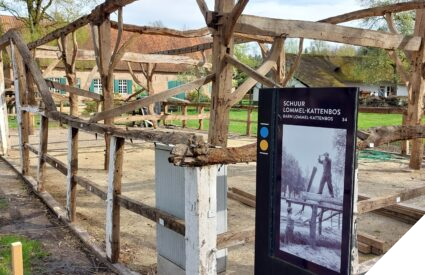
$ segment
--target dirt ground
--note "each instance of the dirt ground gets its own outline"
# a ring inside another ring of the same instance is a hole
[[[0,160],[0,197],[3,201],[3,205],[0,212],[0,235],[17,235],[24,236],[32,240],[37,240],[41,242],[43,249],[48,255],[31,263],[31,270],[24,270],[30,274],[115,274],[110,272],[108,268],[101,264],[74,235],[72,235],[65,225],[57,220],[39,199],[28,190],[25,185],[10,168],[7,164]]]
[[[397,159],[389,161],[377,161],[366,159],[359,159],[359,193],[371,196],[379,196],[391,194],[407,188],[419,187],[425,183],[425,172],[408,170],[407,159]],[[140,216],[123,209],[121,213],[121,256],[120,261],[134,270],[139,271],[156,264],[156,236],[155,223]],[[154,144],[134,140],[134,144],[127,141],[125,147],[123,181],[122,186],[124,195],[153,206],[155,205],[154,181],[155,177],[154,156]],[[81,132],[79,146],[79,175],[86,177],[106,188],[107,175],[103,169],[104,141],[100,135],[96,141],[95,135]],[[77,198],[77,214],[78,224],[85,228],[97,241],[99,246],[105,247],[105,202],[79,187]],[[412,226],[376,214],[368,213],[359,218],[359,230],[370,234],[386,241],[388,249]],[[227,274],[253,274],[254,252],[254,244],[249,244],[230,249]],[[256,167],[255,163],[230,165],[228,171],[228,187],[236,187],[255,194],[255,181]],[[228,221],[229,231],[236,231],[254,228],[255,216],[255,210],[233,200],[228,200]],[[65,205],[66,196],[65,177],[47,164],[47,180],[45,184],[46,189],[56,200]],[[49,130],[48,153],[66,162],[67,152],[67,129],[58,128]],[[253,142],[255,138],[239,137],[232,137],[229,142],[229,146],[237,146]],[[421,197],[406,203],[425,207],[425,199]],[[35,177],[35,155],[31,153],[31,174]],[[18,162],[18,151],[13,150],[10,157],[14,162]],[[32,145],[38,145],[38,138],[36,134],[29,139]],[[13,131],[12,136],[13,144],[17,142],[17,134]],[[374,257],[361,255],[361,261]]]

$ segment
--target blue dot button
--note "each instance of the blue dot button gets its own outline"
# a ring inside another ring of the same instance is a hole
[[[263,138],[267,138],[269,134],[269,131],[267,127],[262,127],[260,130],[260,136]]]

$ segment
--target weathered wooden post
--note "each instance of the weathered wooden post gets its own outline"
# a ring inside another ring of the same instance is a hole
[[[112,263],[116,263],[119,259],[120,245],[120,207],[117,196],[121,194],[121,185],[123,165],[124,141],[126,141],[122,138],[112,136],[111,139],[110,158],[108,174],[108,186],[107,201],[106,224],[106,251],[107,257]]]
[[[165,115],[169,114],[168,113],[168,106],[166,102],[163,102],[164,114]],[[167,121],[164,117],[163,124],[165,126],[167,125]]]
[[[358,194],[358,155],[356,155],[355,164],[355,177],[353,191],[353,209],[352,222],[352,226],[351,231],[352,229],[351,250],[351,274],[357,274],[359,269],[358,245],[357,242],[357,224],[358,208],[357,210]],[[340,221],[338,221],[339,223],[339,227],[340,225]]]
[[[188,107],[187,105],[183,105],[182,110],[182,114],[183,116],[187,116],[188,112],[186,111],[188,111]],[[187,121],[184,117],[182,120],[182,128],[186,128],[187,126]]]
[[[204,123],[204,122],[202,118],[199,119],[199,124],[198,129],[201,130],[203,129]],[[204,113],[205,108],[204,106],[200,106],[199,109],[199,115],[203,115]]]
[[[210,261],[206,254],[216,237],[209,239],[213,231],[215,235],[227,232],[227,202],[226,198],[227,190],[227,176],[226,166],[212,166],[189,168],[174,166],[168,162],[171,146],[156,143],[155,158],[155,181],[156,207],[180,219],[185,220],[186,234],[183,236],[163,226],[160,221],[157,225],[157,240],[158,274],[169,275],[192,274],[211,274],[209,273],[192,273],[200,264],[205,265],[205,261]],[[213,247],[210,251],[216,259],[216,272],[225,271],[227,263],[227,248],[215,252]],[[204,234],[208,238],[206,247],[202,246],[197,247],[202,239]],[[215,200],[216,207],[209,207]],[[196,200],[196,195],[200,205],[194,204]],[[206,234],[203,230],[209,230]],[[186,254],[181,252],[186,250]],[[211,197],[215,194],[216,198]],[[193,208],[188,207],[192,204]]]
[[[23,275],[23,262],[22,247],[22,243],[20,242],[15,242],[11,244],[11,248],[12,268],[12,275]]]
[[[79,129],[70,127],[68,129],[68,152],[67,159],[68,157],[67,168],[67,186],[66,207],[68,218],[71,222],[74,222],[76,218],[76,200],[77,184],[76,177],[78,170],[78,143]]]
[[[10,43],[11,53],[11,58],[13,69],[14,76],[15,102],[17,117],[18,126],[19,146],[20,151],[21,171],[23,175],[27,175],[29,168],[29,149],[25,146],[28,142],[28,113],[22,110],[22,104],[26,104],[24,99],[26,86],[22,68],[19,68],[23,66],[21,56],[16,53],[13,41],[11,39]]]
[[[1,51],[0,52],[0,134],[2,153],[3,155],[7,155],[9,147],[9,140],[8,135],[9,137],[8,130],[9,132],[8,120],[8,116],[6,100],[5,87],[4,74],[3,67],[3,63]]]
[[[217,175],[218,166],[214,165],[213,166],[197,167],[191,167],[185,168],[185,216],[186,234],[185,238],[186,250],[186,274],[192,275],[199,274],[208,275],[217,274],[216,248],[217,234]]]
[[[404,140],[402,141],[401,142],[401,154],[404,155],[408,155],[409,153],[409,140]],[[402,119],[402,125],[408,125],[407,118],[407,113],[403,112]]]
[[[424,68],[425,58],[425,47],[423,42],[419,51],[412,53],[412,75],[411,80],[409,83],[409,89],[408,93],[409,97],[408,104],[408,119],[409,125],[421,125],[422,123],[425,88],[425,81],[423,78],[425,67]],[[419,169],[421,168],[424,149],[423,139],[420,138],[412,140],[412,144],[410,162],[409,166],[413,169]],[[421,36],[424,40],[425,36],[425,10],[421,9],[416,11],[415,27],[414,36]]]
[[[249,107],[251,108],[248,108],[247,113],[247,117],[246,134],[247,136],[251,136],[251,130],[252,118],[252,114],[253,108]]]
[[[318,208],[316,204],[314,205],[312,205],[312,212],[310,222],[310,238],[311,246],[314,248],[316,248],[316,224]]]
[[[41,120],[39,136],[40,135],[38,158],[37,177],[37,188],[39,192],[40,192],[44,191],[44,187],[45,165],[45,161],[44,157],[47,153],[48,139],[48,133],[49,119],[41,114]]]

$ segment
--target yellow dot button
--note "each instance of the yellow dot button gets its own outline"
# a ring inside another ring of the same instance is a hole
[[[262,140],[260,143],[260,148],[262,151],[266,151],[268,149],[269,145],[267,141],[268,140]]]

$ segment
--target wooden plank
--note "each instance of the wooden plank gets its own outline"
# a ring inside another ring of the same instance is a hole
[[[1,55],[0,58],[0,136],[2,152],[3,156],[8,154],[8,150],[10,146],[9,141],[9,127],[8,122],[7,105],[6,101],[5,82],[3,67],[3,59]]]
[[[412,2],[398,3],[389,5],[385,5],[376,7],[359,10],[352,12],[336,16],[321,20],[319,22],[331,23],[332,24],[337,24],[354,20],[362,19],[368,17],[379,16],[383,16],[389,13],[395,13],[412,10],[425,8],[425,2],[421,1],[410,1]]]
[[[106,226],[106,254],[112,263],[116,263],[118,261],[120,252],[120,205],[118,202],[117,196],[121,194],[121,187],[123,164],[124,143],[124,139],[112,136],[111,140],[109,169],[108,172],[108,184]]]
[[[235,31],[240,33],[253,34],[268,36],[279,36],[286,33],[289,37],[313,39],[329,41],[367,47],[375,47],[392,50],[397,49],[403,49],[409,51],[418,51],[422,42],[422,38],[418,36],[406,36],[377,31],[368,30],[350,27],[338,26],[327,23],[312,22],[295,20],[287,20],[261,17],[250,15],[241,15],[239,20],[235,27]]]
[[[381,257],[376,257],[372,259],[361,263],[359,266],[358,272],[353,275],[365,275],[372,267],[374,265],[379,261]]]
[[[216,249],[217,233],[217,201],[216,186],[218,166],[215,165],[198,168],[189,167],[185,168],[185,222],[186,226],[185,235],[185,246],[186,262],[185,266],[186,274],[195,274],[212,275],[217,273],[216,260],[215,252],[212,256],[210,253]]]
[[[233,187],[234,188],[229,188],[229,190],[235,193],[245,197],[251,200],[256,201],[256,196],[252,194],[237,188]]]
[[[370,254],[372,253],[372,249],[370,245],[359,242],[357,243],[358,251],[364,254]]]
[[[172,37],[189,38],[204,37],[210,35],[208,28],[204,27],[205,28],[186,30],[178,30],[164,27],[144,26],[135,25],[129,24],[123,24],[122,29],[127,32],[143,34],[160,35]],[[118,29],[119,24],[115,21],[111,21],[111,28]]]
[[[358,232],[357,237],[358,242],[361,243],[372,246],[371,247],[371,249],[374,248],[376,252],[380,251],[382,255],[384,251],[385,242],[380,240],[373,236],[363,232]]]
[[[202,136],[192,133],[188,133],[173,131],[158,131],[147,129],[127,129],[120,127],[112,126],[96,123],[89,123],[88,121],[57,112],[50,112],[45,114],[50,118],[61,122],[71,127],[77,128],[88,132],[102,134],[108,133],[117,137],[121,137],[127,139],[138,140],[153,141],[165,144],[185,144],[190,140],[193,145],[202,144],[206,144]]]
[[[379,197],[361,201],[357,205],[359,214],[366,213],[378,209],[388,206],[396,204],[403,201],[415,198],[421,196],[425,195],[425,186],[420,187],[407,190],[394,195]]]
[[[114,119],[115,124],[116,123],[121,122],[119,123],[128,122],[138,121],[151,120],[197,120],[209,118],[209,113],[205,113],[207,114],[187,115],[135,115],[124,117],[119,117]]]
[[[207,43],[199,44],[198,45],[180,48],[167,50],[152,52],[152,54],[157,54],[172,55],[176,55],[187,54],[202,51],[208,50],[212,48],[213,47],[213,43],[211,42]]]
[[[132,199],[123,195],[118,195],[117,199],[120,205],[128,210],[133,212],[162,225],[163,226],[181,235],[185,236],[185,222],[182,220],[176,217],[158,209]]]
[[[47,153],[48,139],[48,134],[49,120],[46,116],[41,116],[40,121],[40,125],[39,140],[40,138],[38,156],[37,177],[37,189],[40,193],[44,191],[45,169],[45,162],[46,162],[44,157]]]
[[[93,99],[97,101],[101,101],[103,100],[103,96],[99,94],[87,91],[79,88],[66,85],[62,84],[58,82],[46,79],[46,83],[48,87],[53,88],[60,90],[64,90],[69,93],[71,94],[75,94],[81,96]]]
[[[86,190],[91,193],[97,196],[101,199],[106,201],[107,199],[107,191],[102,187],[98,185],[92,181],[88,179],[77,175],[75,178],[76,182]]]
[[[246,197],[236,193],[231,192],[227,192],[227,197],[234,200],[238,201],[244,204],[253,208],[257,207],[256,206],[256,202],[250,199],[246,198]]]
[[[46,109],[50,111],[55,111],[56,107],[52,97],[46,83],[43,78],[42,73],[37,64],[32,57],[32,55],[20,35],[17,31],[11,30],[10,35],[19,52],[22,57],[24,63],[27,67],[31,74],[34,79],[35,84],[37,85],[38,91],[41,96]]]
[[[303,200],[310,200],[321,203],[322,202],[324,202],[334,204],[342,207],[343,203],[342,199],[339,199],[327,197],[321,194],[314,193],[310,192],[301,192],[300,195]]]
[[[267,87],[277,87],[281,88],[282,86],[274,81],[258,73],[253,69],[246,65],[242,63],[233,57],[227,54],[225,56],[225,60],[240,70],[244,72],[250,77],[263,84]]]
[[[66,207],[68,219],[73,223],[76,219],[76,204],[77,186],[77,182],[76,177],[78,170],[78,138],[79,130],[70,126],[68,129],[68,137],[67,168],[67,184],[66,203]]]
[[[414,224],[421,218],[425,215],[425,209],[416,206],[401,203],[389,206],[379,209],[372,211],[375,213],[393,218],[410,224]],[[358,195],[359,200],[363,200],[370,199],[370,197],[363,195]]]
[[[15,242],[11,244],[11,249],[12,271],[12,275],[23,275],[23,260],[22,247],[22,243],[20,242]]]
[[[213,78],[215,74],[210,74],[210,75],[174,88],[166,90],[162,92],[157,93],[151,96],[137,100],[115,108],[110,110],[106,110],[93,116],[88,122],[94,122],[111,118],[118,116],[124,113],[130,112],[142,107],[145,107],[156,102],[159,102],[178,94],[182,92],[198,88],[210,82]]]
[[[217,249],[219,250],[232,247],[243,244],[250,243],[254,242],[255,238],[255,229],[247,229],[249,230],[245,230],[236,232],[228,232],[218,235],[217,240]]]
[[[182,52],[182,50],[174,50],[172,51],[164,51],[169,54],[152,53],[148,54],[133,52],[125,52],[120,60],[125,62],[142,63],[170,64],[196,65],[200,65],[200,60],[195,59],[188,56],[184,56],[175,54],[171,55],[170,52]],[[85,50],[79,49],[77,52],[76,60],[81,61],[96,61],[96,56],[95,51],[89,50]],[[58,49],[54,50],[56,51],[39,49],[36,53],[36,58],[41,59],[52,59],[56,60],[58,55],[60,53]],[[210,68],[212,64],[208,63],[204,63],[203,67]],[[196,47],[192,45],[191,49],[196,49]]]

